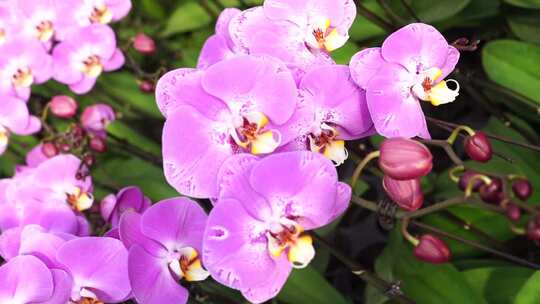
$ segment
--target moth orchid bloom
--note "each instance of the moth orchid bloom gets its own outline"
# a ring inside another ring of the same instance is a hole
[[[21,304],[31,303],[40,304],[63,304],[67,303],[69,294],[65,292],[69,287],[71,283],[69,275],[64,271],[60,269],[50,269],[37,257],[30,255],[22,255],[13,258],[5,264],[0,267],[0,303]]]
[[[163,148],[164,170],[167,181],[182,194],[194,197],[217,197],[216,175],[223,161],[233,154],[250,153],[257,155],[269,154],[298,136],[289,128],[284,128],[292,118],[297,104],[298,92],[292,75],[282,62],[272,57],[259,57],[242,55],[214,64],[205,70],[179,69],[168,73],[159,80],[156,91],[156,100],[161,111],[167,119],[163,131]]]
[[[90,106],[86,107],[81,116],[80,120],[82,125],[84,129],[92,133],[104,135],[105,130],[108,124],[112,122],[116,119],[116,115],[114,110],[110,105],[98,103]]]
[[[138,187],[134,186],[130,186],[121,189],[117,194],[109,194],[101,201],[100,208],[101,215],[104,220],[112,225],[112,227],[116,227],[123,213],[129,210],[141,213],[148,209],[152,203],[150,199],[144,195]]]
[[[294,24],[303,31],[304,36],[299,38],[303,38],[304,43],[312,50],[318,51],[320,50],[330,52],[339,48],[345,44],[349,37],[348,32],[356,16],[356,6],[353,0],[266,0],[263,5],[264,9],[264,13],[267,18],[277,21],[288,21]]]
[[[298,26],[294,23],[287,20],[274,20],[270,19],[266,16],[263,7],[256,7],[244,11],[231,19],[229,26],[229,31],[237,52],[242,53],[256,55],[268,55],[279,59],[284,62],[289,69],[294,73],[297,80],[308,70],[314,66],[335,64],[327,52],[314,51],[306,44],[305,37],[305,29]]]
[[[62,83],[67,84],[72,91],[78,94],[84,94],[90,91],[94,85],[98,76],[104,71],[111,71],[119,69],[124,63],[125,59],[123,54],[116,46],[116,40],[114,32],[110,27],[103,25],[92,25],[80,29],[67,36],[66,39],[59,44],[54,48],[52,53],[54,64],[54,71],[53,78]]]
[[[459,51],[448,44],[444,37],[432,26],[420,23],[413,23],[402,28],[390,35],[384,42],[381,48],[371,48],[360,51],[351,59],[350,68],[353,79],[360,87],[366,90],[367,104],[377,132],[386,137],[405,137],[409,138],[417,136],[425,138],[430,138],[425,119],[419,100],[427,101],[436,106],[454,101],[458,95],[459,89],[458,83],[454,80],[445,81],[446,76],[452,72],[459,59]],[[453,83],[457,88],[450,89],[447,83]]]
[[[58,8],[61,17],[58,23],[58,35],[60,40],[62,40],[75,30],[85,27],[92,24],[108,24],[119,20],[125,17],[129,12],[132,5],[131,0],[71,0],[69,1],[59,1]]]
[[[299,86],[302,103],[297,111],[298,115],[305,116],[304,120],[308,120],[304,124],[306,128],[300,133],[305,134],[290,144],[287,148],[309,150],[323,154],[337,165],[341,164],[347,159],[348,153],[345,147],[345,140],[358,139],[367,136],[371,132],[373,124],[370,117],[365,98],[365,93],[351,80],[348,66],[338,65],[315,67],[303,77]]]
[[[229,25],[232,18],[242,12],[235,8],[227,8],[221,12],[216,23],[215,30],[215,34],[208,38],[202,48],[198,59],[197,68],[202,69],[206,68],[211,65],[225,59],[233,57],[236,53],[233,41],[229,32]]]
[[[57,12],[56,5],[54,0],[14,0],[13,5],[17,19],[20,23],[20,34],[37,39],[45,45],[48,50],[52,44],[52,40],[54,36],[57,17]]]
[[[7,42],[0,46],[0,53],[4,55],[0,59],[0,95],[8,95],[17,97],[26,101],[29,99],[32,84],[40,84],[49,80],[52,73],[52,61],[50,56],[39,41],[34,39],[22,38],[18,38]]]
[[[83,237],[68,241],[59,248],[56,257],[58,261],[69,274],[73,281],[70,292],[69,303],[83,304],[120,303],[130,298],[131,288],[128,275],[128,254],[127,250],[119,240],[107,237]]]
[[[209,274],[202,266],[201,262],[202,238],[207,216],[202,208],[195,202],[185,198],[173,198],[159,202],[148,209],[141,215],[133,211],[127,211],[122,215],[119,226],[120,238],[129,250],[129,276],[135,299],[141,304],[181,303],[187,303],[188,297],[188,292],[179,282],[201,281],[207,278]]]
[[[0,155],[4,153],[8,145],[10,137],[12,133],[19,135],[27,135],[38,132],[41,127],[40,120],[29,114],[26,102],[15,97],[9,96],[0,96]]]
[[[351,196],[351,190],[349,186],[338,181],[337,172],[331,161],[320,154],[307,151],[296,151],[269,155],[262,159],[246,154],[232,156],[223,165],[218,175],[219,191],[217,202],[209,215],[203,241],[203,262],[214,279],[227,286],[239,290],[252,303],[262,303],[276,296],[284,284],[292,269],[306,267],[315,255],[311,236],[305,232],[321,227],[331,222],[346,210]]]

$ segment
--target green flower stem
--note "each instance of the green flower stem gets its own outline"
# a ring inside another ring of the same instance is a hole
[[[373,152],[372,152],[366,156],[362,160],[357,166],[354,171],[351,180],[351,187],[354,189],[357,182],[362,172],[362,171],[370,161],[380,156],[380,151],[375,151]]]

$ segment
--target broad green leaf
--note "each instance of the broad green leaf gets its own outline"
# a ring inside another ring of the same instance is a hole
[[[144,151],[152,154],[157,157],[161,157],[161,148],[157,143],[141,134],[141,133],[122,122],[117,120],[107,126],[107,132],[112,135],[117,139],[122,140]]]
[[[161,19],[166,17],[166,12],[164,8],[159,2],[159,0],[141,0],[141,8],[144,12],[146,14],[151,17],[155,19]]]
[[[540,70],[537,65],[540,61],[540,46],[524,42],[512,40],[497,40],[489,43],[483,48],[482,57],[483,66],[490,79],[503,86],[515,91],[540,103]]]
[[[447,303],[474,304],[482,304],[487,303],[473,287],[469,284],[464,275],[457,270],[453,265],[448,263],[437,265],[421,262],[412,255],[413,247],[404,241],[400,233],[398,227],[392,231],[388,244],[381,255],[377,258],[375,266],[376,272],[383,278],[389,281],[400,281],[403,290],[405,294],[419,304]]]
[[[463,272],[464,275],[471,286],[482,293],[487,302],[491,304],[505,304],[512,303],[522,286],[533,274],[534,270],[525,268],[515,267],[487,267],[468,270]],[[536,289],[538,294],[538,286],[540,280],[536,280]],[[536,303],[539,301],[529,301],[521,303]],[[520,303],[516,301],[515,303]]]
[[[520,290],[517,294],[515,298],[514,304],[525,304],[540,303],[540,271],[536,271],[527,281]]]
[[[141,159],[134,157],[124,157],[115,156],[102,160],[98,160],[100,164],[96,166],[93,172],[94,179],[110,187],[118,189],[125,186],[134,185],[139,186],[145,194],[155,202],[162,199],[174,197],[179,195],[173,188],[169,186],[164,177],[162,168],[154,165]]]
[[[503,0],[507,3],[516,6],[525,8],[540,9],[540,0]]]
[[[278,299],[286,303],[295,304],[299,303],[322,304],[326,304],[330,303],[335,304],[344,304],[348,303],[344,297],[331,285],[327,281],[324,277],[310,266],[303,269],[297,269],[293,270],[285,285],[279,294]]]
[[[352,56],[357,53],[360,49],[354,42],[350,41],[348,41],[344,46],[336,50],[331,53],[332,57],[336,62],[337,64],[341,64],[348,65]]]
[[[405,0],[421,21],[426,22],[434,22],[441,21],[456,15],[464,9],[469,4],[471,0],[440,0],[436,1],[428,0]],[[395,14],[405,19],[407,23],[414,22],[414,19],[403,4],[401,0],[390,0],[390,5]]]
[[[529,14],[513,15],[507,18],[509,26],[514,34],[522,40],[538,44],[540,44],[540,13],[533,14]]]
[[[385,34],[385,30],[381,28],[377,25],[373,23],[359,13],[358,12],[355,20],[349,31],[349,35],[353,41],[360,41],[380,36]],[[365,0],[362,4],[371,11],[377,15],[381,16],[385,13],[375,0]]]
[[[154,94],[149,94],[141,92],[137,83],[137,79],[132,74],[125,72],[119,72],[115,73],[108,73],[101,76],[98,80],[99,88],[107,94],[110,98],[118,100],[123,104],[128,105],[134,108],[147,116],[155,118],[162,119],[162,116],[157,107],[155,100]]]
[[[188,1],[178,7],[172,14],[169,18],[164,31],[162,34],[164,36],[170,36],[176,34],[183,33],[197,29],[206,26],[212,22],[212,18],[206,10],[202,7],[195,1]]]

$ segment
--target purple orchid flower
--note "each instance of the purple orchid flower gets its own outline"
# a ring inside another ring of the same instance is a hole
[[[348,155],[344,141],[362,138],[371,134],[373,125],[366,105],[365,94],[351,79],[348,66],[338,65],[330,65],[315,68],[308,72],[302,79],[299,85],[301,103],[295,114],[302,117],[292,121],[304,121],[297,126],[302,126],[302,130],[297,131],[301,136],[282,149],[282,151],[293,150],[309,150],[323,154],[337,165],[343,164]]]
[[[57,28],[58,34],[58,39],[63,40],[72,33],[78,29],[93,24],[106,24],[117,21],[125,17],[129,12],[132,5],[131,0],[67,0],[65,1],[58,1],[58,7],[59,15],[63,17],[58,20]]]
[[[346,210],[351,196],[351,190],[349,186],[338,181],[337,172],[331,161],[319,154],[306,151],[297,151],[270,155],[262,159],[246,154],[230,157],[222,167],[218,175],[219,194],[217,203],[209,215],[203,241],[203,262],[214,279],[227,286],[239,290],[251,302],[260,303],[275,297],[284,284],[292,268],[303,268],[311,261],[315,253],[310,235],[304,232],[321,227],[331,222]]]
[[[222,61],[211,66],[207,70],[179,69],[168,73],[161,78],[156,88],[156,100],[161,111],[167,119],[163,132],[163,148],[164,170],[167,181],[182,194],[197,197],[215,197],[217,193],[216,174],[225,159],[234,154],[248,152],[258,155],[270,153],[298,136],[293,128],[289,128],[297,104],[298,94],[295,82],[289,70],[279,60],[269,57],[259,57],[242,55]]]
[[[306,71],[311,65],[332,64],[332,59],[326,54],[340,47],[348,40],[348,31],[356,14],[356,6],[352,0],[266,0],[263,7],[256,7],[243,12],[232,19],[229,27],[231,38],[240,51],[251,54],[265,54],[277,57],[285,62],[291,68]]]
[[[459,59],[459,51],[448,44],[444,37],[433,27],[427,24],[415,23],[406,26],[391,34],[384,42],[381,48],[371,48],[360,51],[351,59],[350,68],[353,79],[360,87],[366,90],[367,104],[377,132],[386,137],[412,137],[419,136],[425,138],[430,138],[425,119],[419,100],[429,101],[436,106],[452,102],[458,96],[459,86],[455,80],[443,81],[448,74],[452,72]],[[446,85],[452,81],[458,88],[451,89]]]
[[[149,208],[152,203],[150,199],[144,195],[142,191],[137,186],[131,186],[120,189],[117,194],[109,194],[101,201],[100,208],[101,215],[103,219],[114,227],[118,225],[121,215],[128,210],[134,211],[138,213],[142,213]]]
[[[124,63],[125,59],[123,54],[116,46],[116,40],[114,32],[110,27],[96,24],[81,28],[69,35],[53,49],[54,72],[53,77],[55,80],[68,85],[72,91],[78,94],[84,94],[90,91],[93,87],[98,76],[104,71],[111,71],[119,69]]]
[[[232,18],[241,13],[240,9],[233,8],[229,8],[222,11],[218,18],[215,28],[215,34],[209,37],[206,41],[201,50],[198,61],[197,68],[202,69],[209,67],[213,64],[236,55],[235,48],[229,32],[229,25]]]
[[[125,301],[130,297],[131,291],[128,274],[128,253],[122,242],[116,239],[105,237],[83,237],[68,241],[59,248],[55,258],[69,274],[73,281],[70,296],[70,303],[119,303]]]
[[[29,114],[26,102],[15,97],[9,96],[0,96],[0,155],[4,153],[8,145],[10,135],[13,133],[19,135],[27,135],[35,133],[39,131],[41,127],[41,123],[39,119]]]
[[[40,42],[34,39],[24,38],[19,38],[8,41],[0,46],[0,52],[2,55],[0,58],[0,95],[5,96],[5,95],[14,96],[24,100],[28,100],[30,95],[30,88],[32,84],[40,84],[49,80],[52,73],[52,61],[50,56]]]
[[[39,259],[31,255],[21,255],[12,259],[0,267],[0,303],[21,304],[33,303],[38,304],[63,304],[68,303],[69,295],[66,291],[71,284],[71,279],[67,273],[60,269],[50,269]]]
[[[55,30],[55,26],[57,19],[56,0],[14,0],[13,2],[14,12],[18,21],[19,29],[18,35],[29,37],[37,40],[43,43],[47,50],[51,48]]]
[[[135,298],[139,304],[186,303],[188,299],[188,291],[178,283],[179,280],[186,281],[198,281],[206,279],[209,274],[202,267],[200,257],[203,233],[207,217],[203,209],[193,201],[185,198],[173,198],[159,202],[148,209],[141,215],[133,211],[126,211],[121,218],[119,228],[120,238],[129,249],[129,276]]]
[[[110,105],[99,103],[96,104],[92,105],[85,108],[81,116],[81,124],[86,131],[93,133],[101,137],[105,138],[105,130],[108,124],[116,120],[116,115],[114,109]]]

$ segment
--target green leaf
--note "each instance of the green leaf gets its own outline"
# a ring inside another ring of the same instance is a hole
[[[348,65],[352,56],[360,50],[360,46],[359,48],[354,42],[350,41],[348,41],[344,46],[340,48],[333,52],[332,53],[332,57],[336,62],[337,64],[341,64]]]
[[[540,9],[540,0],[503,0],[507,3],[516,6],[525,8]]]
[[[533,44],[512,40],[498,40],[488,43],[484,48],[482,54],[482,61],[484,68],[490,79],[502,86],[515,91],[540,103],[540,69],[537,68],[540,61],[540,47]]]
[[[464,271],[463,273],[471,286],[481,292],[488,303],[493,304],[505,304],[512,303],[522,286],[533,274],[535,270],[519,267],[486,267]],[[536,301],[521,302],[524,303],[537,303],[540,298]],[[540,280],[536,280],[536,287],[538,287]],[[520,303],[516,301],[515,303]]]
[[[447,303],[472,304],[482,304],[486,302],[474,288],[469,284],[464,275],[457,270],[453,265],[448,263],[437,265],[422,262],[416,259],[412,254],[413,248],[403,240],[398,228],[396,228],[391,233],[388,244],[381,255],[377,258],[375,266],[376,272],[383,278],[389,281],[400,281],[403,290],[405,294],[419,304]]]
[[[117,120],[107,126],[107,132],[115,137],[115,138],[123,140],[130,144],[135,146],[140,149],[147,152],[159,157],[161,156],[161,148],[157,143],[150,139],[142,135],[136,130],[130,127],[121,121]]]
[[[134,185],[139,186],[145,194],[155,202],[167,198],[175,197],[179,195],[174,189],[170,187],[164,178],[162,168],[153,165],[145,161],[135,157],[123,157],[116,156],[103,160],[98,160],[99,164],[93,172],[94,179],[108,186],[113,187],[118,189],[125,186]]]
[[[333,286],[328,283],[324,277],[310,266],[303,269],[294,269],[287,282],[279,294],[278,299],[286,303],[295,304],[299,303],[322,304],[326,304],[330,303],[335,304],[348,304],[346,300]]]
[[[146,14],[150,17],[154,18],[155,19],[161,19],[166,17],[166,12],[164,8],[159,2],[158,0],[141,0],[141,8],[144,12]]]
[[[540,44],[540,13],[535,13],[533,14],[527,14],[515,15],[508,17],[508,23],[513,33],[522,40],[538,44]]]
[[[131,106],[144,114],[154,118],[162,119],[162,116],[157,107],[155,100],[154,95],[141,92],[137,83],[137,80],[134,76],[127,72],[117,72],[115,73],[108,73],[101,76],[98,80],[99,87],[109,96],[120,101],[124,104]]]
[[[170,36],[176,34],[188,32],[208,25],[212,22],[212,17],[195,1],[190,1],[181,5],[173,12],[168,21],[164,31],[162,34],[164,36]]]
[[[431,0],[413,0],[412,3],[412,8],[416,13],[421,20],[425,22],[431,22],[440,21],[446,19],[455,15],[461,11],[469,4],[470,0],[439,0],[435,1]]]
[[[536,271],[527,281],[520,290],[517,294],[515,298],[514,304],[525,304],[540,303],[540,271]]]

